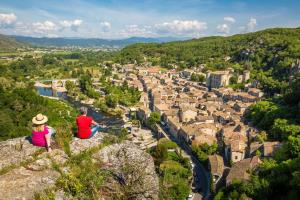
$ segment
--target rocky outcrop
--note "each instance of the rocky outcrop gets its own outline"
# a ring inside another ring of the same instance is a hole
[[[92,158],[99,160],[99,159],[103,162],[103,166],[113,174],[113,178],[109,180],[106,184],[110,185],[110,193],[118,193],[118,197],[121,199],[128,198],[126,199],[147,200],[158,199],[159,187],[159,181],[157,176],[155,172],[155,168],[153,160],[151,156],[147,153],[141,150],[136,146],[132,143],[128,141],[120,144],[116,144],[109,146],[94,154]]]
[[[33,159],[33,157],[35,154],[40,148],[34,146],[24,137],[20,138],[12,139],[2,142],[0,142],[0,170],[6,167],[13,165],[18,165],[22,162],[24,162],[27,160]]]
[[[0,156],[2,156],[0,160],[0,200],[19,199],[25,200],[33,198],[35,193],[41,192],[47,188],[55,186],[56,180],[60,177],[60,173],[55,169],[55,165],[61,166],[61,170],[69,170],[65,163],[69,158],[65,152],[59,149],[55,149],[50,153],[45,152],[42,148],[34,147],[24,138],[18,138],[16,139],[0,142]],[[107,184],[111,191],[115,191],[120,197],[125,196],[130,196],[130,199],[158,199],[158,179],[155,170],[153,161],[150,155],[139,149],[130,142],[126,142],[121,144],[115,144],[104,148],[96,153],[92,156],[95,161],[103,163],[102,168],[111,172],[114,175],[108,179]],[[87,149],[97,146],[102,143],[104,134],[97,134],[92,139],[84,140],[74,139],[70,144],[70,150],[72,154],[77,154]],[[63,199],[64,194],[60,189],[56,195],[58,199]],[[110,199],[109,195],[105,198],[103,199]]]
[[[34,194],[52,186],[60,175],[58,172],[53,169],[53,164],[62,165],[69,159],[65,152],[59,149],[55,149],[50,153],[45,152],[44,148],[35,147],[25,138],[17,138],[1,142],[0,143],[0,192],[1,190],[0,200],[20,199],[24,200],[33,198]],[[84,140],[75,139],[70,143],[70,147],[72,154],[77,154],[89,148],[91,148],[101,144],[103,138],[103,134],[97,134],[92,139]]]

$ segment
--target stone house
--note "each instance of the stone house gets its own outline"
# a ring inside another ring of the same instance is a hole
[[[154,111],[157,112],[158,112],[162,115],[164,112],[169,110],[170,109],[170,105],[168,104],[158,104],[154,103]]]
[[[178,132],[178,138],[182,141],[188,144],[191,144],[192,140],[194,140],[194,138],[201,135],[202,134],[201,130],[198,129],[196,125],[190,124],[186,124],[188,125],[182,125],[179,131]]]
[[[214,118],[214,121],[219,123],[223,125],[224,125],[230,122],[231,116],[230,112],[216,111],[212,113],[212,117]]]
[[[182,125],[179,121],[179,118],[176,116],[177,117],[173,116],[167,116],[167,125],[170,133],[176,138],[178,138],[178,133]]]
[[[262,155],[265,157],[274,157],[274,156],[276,152],[281,146],[282,144],[280,142],[276,141],[272,142],[264,142],[262,146]]]
[[[192,138],[191,143],[193,145],[199,146],[205,144],[212,145],[217,143],[217,141],[216,137],[214,137],[210,135],[204,134],[203,132],[203,134],[196,136]]]
[[[229,85],[229,80],[231,76],[230,71],[218,71],[212,72],[208,71],[206,75],[206,86],[209,88],[217,88],[224,87],[228,85]]]
[[[144,106],[142,106],[138,108],[137,112],[137,116],[139,120],[141,120],[142,123],[147,123],[148,118],[150,115],[151,111],[148,107]]]
[[[261,162],[261,161],[258,156],[253,156],[255,157],[245,159],[238,162],[234,164],[232,168],[231,168],[227,177],[226,178],[226,186],[227,186],[231,185],[234,180],[246,181],[250,180],[250,171],[255,169]]]
[[[184,142],[191,144],[193,141],[199,144],[207,143],[212,144],[217,142],[216,135],[216,134],[218,131],[217,127],[213,124],[198,124],[194,123],[192,124],[186,124],[181,126],[181,128],[178,133],[180,139]]]
[[[193,107],[189,106],[183,106],[179,108],[179,118],[180,122],[188,122],[195,119],[197,115],[197,109]]]
[[[240,102],[236,102],[233,106],[233,108],[235,111],[243,114],[246,110],[252,103],[246,103]]]
[[[233,162],[237,162],[245,158],[247,147],[248,140],[247,135],[247,131],[245,127],[240,124],[238,125],[231,125],[223,127],[220,133],[219,142],[221,146],[224,144],[225,157],[227,160],[231,160]]]
[[[212,178],[213,186],[213,190],[216,191],[220,188],[221,184],[220,185],[221,181],[224,171],[224,162],[223,157],[216,154],[208,156],[208,168],[211,174]]]
[[[249,88],[248,90],[248,94],[249,94],[256,97],[261,98],[264,94],[260,89],[256,88]]]

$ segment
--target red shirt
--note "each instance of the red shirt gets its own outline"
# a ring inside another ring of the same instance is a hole
[[[78,117],[77,117],[76,121],[78,129],[77,136],[78,137],[82,139],[86,139],[90,137],[92,132],[91,131],[91,127],[93,118],[92,117],[84,116],[80,116]]]

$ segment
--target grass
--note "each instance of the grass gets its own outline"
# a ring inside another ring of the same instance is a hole
[[[64,59],[64,62],[78,62],[80,60],[78,59]]]
[[[100,199],[99,192],[100,187],[105,183],[105,181],[107,174],[101,167],[101,161],[95,162],[93,161],[92,156],[95,153],[106,146],[110,145],[116,141],[113,137],[108,136],[107,138],[103,140],[103,143],[98,146],[91,148],[80,153],[76,155],[71,156],[69,160],[67,161],[66,165],[69,169],[69,173],[62,173],[62,176],[58,179],[56,183],[56,187],[62,190],[69,195],[75,198],[82,199]],[[58,166],[55,167],[58,168]]]
[[[53,200],[57,199],[55,197],[55,190],[52,188],[47,188],[49,189],[45,189],[43,192],[39,193],[35,193],[34,195],[34,199],[37,200]]]

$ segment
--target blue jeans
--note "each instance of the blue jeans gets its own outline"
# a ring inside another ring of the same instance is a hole
[[[91,131],[92,133],[90,137],[88,138],[92,138],[100,129],[100,126],[97,126],[95,125],[91,127]]]
[[[49,126],[48,127],[48,135],[49,133],[50,137],[54,137],[56,132],[55,129]]]

